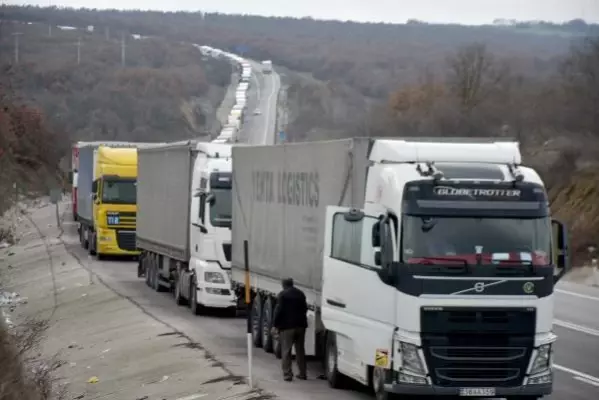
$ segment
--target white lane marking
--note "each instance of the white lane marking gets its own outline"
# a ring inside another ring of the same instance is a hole
[[[580,378],[579,380],[589,381],[594,383],[595,384],[599,385],[599,378],[593,376],[588,374],[577,371],[573,369],[562,366],[557,364],[553,364],[554,369],[569,373],[569,374],[574,375],[574,378]]]
[[[177,400],[195,400],[206,396],[209,394],[193,394],[195,395],[191,395],[183,397],[176,399]]]
[[[599,382],[597,382],[584,378],[576,376],[575,375],[574,379],[580,381],[594,386],[599,387]]]
[[[588,295],[578,293],[570,291],[559,289],[555,289],[555,293],[556,292],[563,294],[566,294],[572,296],[595,301],[599,301],[599,297],[596,297]]]
[[[559,326],[570,329],[580,332],[599,337],[599,330],[598,330],[588,327],[557,319],[554,319],[553,323],[558,326]]]
[[[266,143],[270,122],[269,124],[270,117],[271,103],[271,99],[275,92],[275,90],[276,86],[274,76],[275,78],[274,72],[270,75],[271,80],[272,88],[271,92],[268,97],[267,102],[267,111],[265,117],[265,124],[264,135],[263,139],[262,144],[266,144],[270,145],[274,144],[274,140],[273,139],[273,143]],[[275,107],[279,106],[275,104]]]

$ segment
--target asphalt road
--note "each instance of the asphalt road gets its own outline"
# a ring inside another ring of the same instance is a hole
[[[157,293],[145,285],[144,280],[136,277],[136,263],[116,260],[97,261],[88,257],[86,252],[76,243],[68,248],[78,256],[88,260],[88,267],[116,292],[128,298],[158,320],[165,322],[189,336],[210,351],[221,361],[227,363],[236,374],[247,376],[246,325],[244,318],[233,318],[216,315],[195,317],[187,307],[178,307],[169,293]],[[567,283],[559,284],[556,296],[556,321],[555,332],[559,337],[556,347],[554,393],[546,399],[557,400],[591,400],[599,397],[599,314],[595,311],[599,304],[599,289]],[[260,349],[254,349],[253,375],[260,386],[286,400],[302,399],[321,400],[336,400],[340,395],[339,391],[329,389],[326,382],[316,379],[321,372],[318,363],[312,362],[309,373],[309,380],[305,382],[297,381],[286,383],[281,381],[279,361],[270,354],[266,354]],[[373,399],[370,394],[358,386],[343,393],[343,399]],[[76,231],[73,225],[67,228],[71,242],[76,242]]]
[[[275,144],[275,136],[277,109],[277,97],[280,86],[280,76],[274,71],[269,74],[263,74],[260,63],[250,61],[253,71],[249,93],[247,113],[241,132],[241,141],[245,143],[260,145],[261,144]],[[260,115],[254,115],[254,110],[259,110]]]

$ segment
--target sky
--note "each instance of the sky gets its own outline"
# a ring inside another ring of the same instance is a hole
[[[297,0],[293,1],[267,0],[89,0],[42,0],[38,1],[8,0],[3,3],[23,5],[27,4],[93,8],[103,8],[155,10],[170,11],[183,10],[276,16],[311,17],[319,19],[328,19],[379,22],[402,23],[409,19],[415,19],[430,22],[455,23],[474,25],[490,23],[497,18],[524,20],[541,20],[559,22],[582,18],[589,22],[599,23],[599,0],[370,0]]]

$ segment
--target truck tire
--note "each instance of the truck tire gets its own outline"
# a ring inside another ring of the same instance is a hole
[[[163,291],[163,287],[160,283],[160,276],[159,269],[157,263],[153,263],[152,268],[152,277],[153,289],[157,292],[161,292]]]
[[[339,372],[337,368],[338,362],[338,354],[336,344],[336,337],[333,332],[329,332],[327,336],[326,348],[325,363],[325,371],[326,377],[330,387],[338,389],[344,388],[346,380],[345,376]]]
[[[92,232],[88,230],[88,251],[90,255],[95,256],[96,254],[96,247],[95,249],[96,242],[95,233]]]
[[[371,380],[372,388],[374,392],[376,400],[388,400],[397,399],[408,400],[414,397],[407,395],[401,395],[401,397],[397,395],[389,393],[384,390],[384,384],[389,381],[390,371],[386,369],[378,367],[374,367],[372,371],[372,376]]]
[[[186,305],[187,301],[186,300],[182,295],[181,286],[181,282],[179,270],[175,275],[174,288],[174,296],[176,304],[180,306]]]
[[[273,349],[272,334],[271,334],[273,323],[273,310],[274,312],[272,296],[268,296],[264,304],[262,314],[262,339],[262,346],[265,352],[269,353],[273,353]]]
[[[251,325],[252,333],[252,337],[254,346],[258,348],[262,347],[262,336],[261,332],[262,324],[262,300],[260,294],[256,294],[254,298],[252,304],[251,315],[251,319],[252,327]]]
[[[198,304],[197,299],[197,285],[195,276],[191,278],[190,289],[190,297],[189,295],[190,303],[190,308],[193,315],[199,315],[203,314],[204,308],[202,305]]]
[[[278,359],[282,359],[282,352],[280,339],[279,334],[277,331],[272,337],[273,347],[273,352],[276,358]]]

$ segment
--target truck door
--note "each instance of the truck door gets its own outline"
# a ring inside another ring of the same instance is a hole
[[[374,250],[371,239],[373,226],[378,222],[378,217],[367,215],[361,210],[337,207],[327,207],[323,261],[322,318],[326,329],[336,333],[339,354],[338,363],[339,370],[350,375],[364,375],[364,364],[388,367],[391,354],[391,346],[395,323],[395,289],[381,278],[382,268],[374,262]]]

